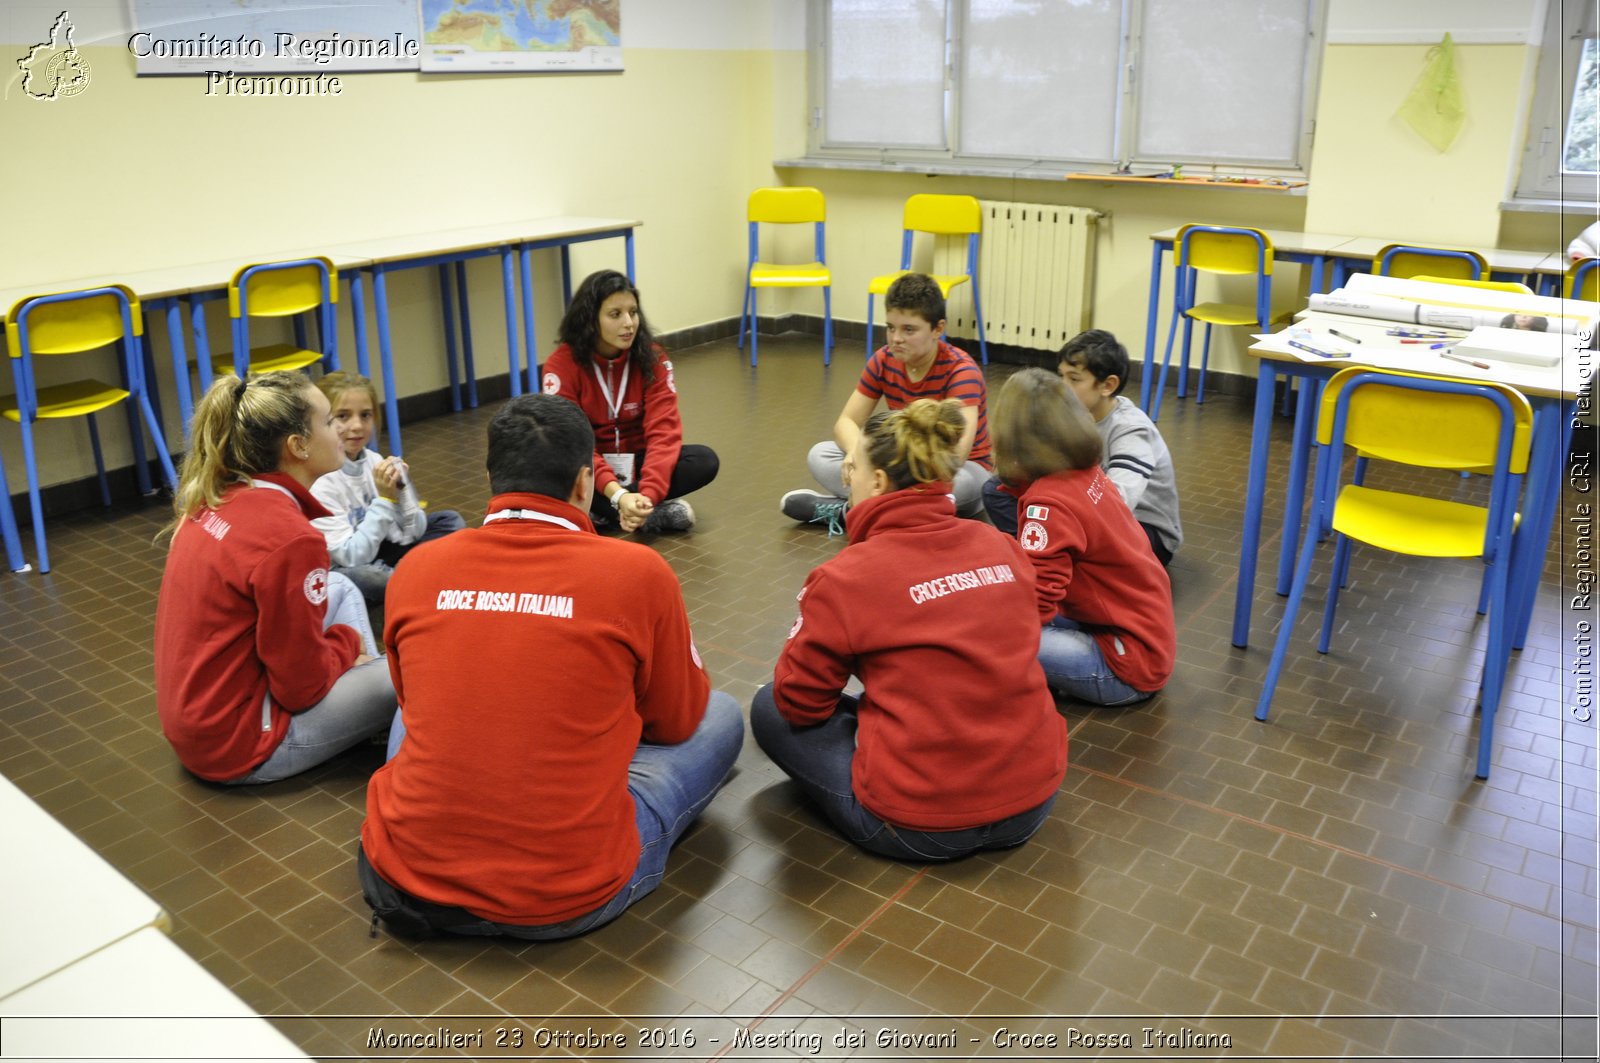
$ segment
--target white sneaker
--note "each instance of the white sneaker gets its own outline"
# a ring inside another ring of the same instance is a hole
[[[696,519],[691,506],[684,499],[667,499],[654,508],[643,524],[643,531],[654,534],[686,532],[692,528]]]

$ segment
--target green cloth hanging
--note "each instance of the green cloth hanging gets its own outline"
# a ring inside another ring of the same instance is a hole
[[[1447,31],[1440,44],[1426,52],[1424,68],[1408,96],[1396,113],[1399,118],[1442,153],[1448,150],[1458,136],[1465,121],[1465,112],[1452,38]]]

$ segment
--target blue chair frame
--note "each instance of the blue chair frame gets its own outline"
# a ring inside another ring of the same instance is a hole
[[[979,288],[978,263],[980,232],[967,233],[967,257],[966,272],[972,293],[982,365],[988,365],[986,334]],[[910,271],[916,233],[928,231],[905,226],[902,233],[902,253],[899,267],[901,271]],[[869,289],[867,297],[866,356],[869,360],[873,352],[873,335],[875,315],[875,294]],[[947,299],[949,293],[943,292]]]
[[[144,376],[144,350],[141,334],[135,326],[139,311],[128,291],[116,285],[28,298],[17,305],[9,318],[16,328],[17,345],[10,358],[15,385],[34,536],[40,572],[50,571],[33,430],[39,407],[30,336],[30,317],[42,307],[104,296],[115,298],[122,321],[122,335],[116,342],[130,432],[137,481],[142,495],[152,493],[142,428],[149,429],[167,486],[175,491],[178,478],[165,442],[162,425],[151,403]],[[85,413],[104,506],[110,506],[111,498],[95,414]],[[16,537],[8,490],[3,499],[6,515],[0,518],[0,531]],[[26,567],[7,541],[8,561],[16,572]],[[7,488],[0,470],[0,492]]]
[[[1480,257],[1472,253],[1460,250],[1407,245],[1393,245],[1385,250],[1378,262],[1375,272],[1382,276],[1389,276],[1393,260],[1397,255],[1406,254],[1468,263],[1472,269],[1472,280],[1483,279],[1483,264]]]
[[[756,287],[751,282],[751,272],[759,260],[759,227],[763,222],[752,220],[748,223],[748,259],[745,272],[746,281],[737,346],[742,350],[747,323],[751,342],[750,366],[756,367],[758,360],[757,338],[758,326],[756,311]],[[824,366],[831,364],[831,351],[833,344],[833,332],[831,310],[831,282],[827,285],[819,285],[823,290],[825,315],[824,338]],[[814,221],[814,251],[816,263],[827,267],[826,253],[825,218]],[[789,224],[782,222],[768,222],[764,224]]]
[[[1600,258],[1589,257],[1578,261],[1570,270],[1564,295],[1569,299],[1579,299],[1589,274],[1600,264]]]
[[[1373,384],[1435,393],[1474,396],[1493,402],[1501,415],[1482,557],[1487,567],[1489,627],[1480,692],[1481,721],[1475,775],[1482,780],[1489,776],[1494,722],[1516,633],[1508,577],[1519,479],[1509,470],[1516,419],[1509,400],[1500,389],[1468,382],[1425,378],[1372,370],[1354,374],[1338,394],[1329,442],[1317,444],[1313,494],[1299,559],[1254,718],[1265,722],[1284,663],[1318,544],[1333,532],[1332,517],[1341,484],[1340,475],[1351,396],[1363,386]],[[1348,569],[1349,538],[1338,533],[1318,649],[1319,654],[1328,652],[1341,575]]]
[[[1190,264],[1189,244],[1194,235],[1206,233],[1248,236],[1257,244],[1257,275],[1256,310],[1259,328],[1265,332],[1270,326],[1272,276],[1268,269],[1266,238],[1259,231],[1244,227],[1201,225],[1188,225],[1183,228],[1175,249],[1177,258],[1174,280],[1174,307],[1158,382],[1150,404],[1150,420],[1157,421],[1170,366],[1170,360],[1178,322],[1181,317],[1184,327],[1183,345],[1180,357],[1180,374],[1177,385],[1177,397],[1186,398],[1193,322],[1187,312],[1195,306],[1199,270]],[[1196,399],[1197,404],[1203,403],[1205,380],[1208,367],[1212,325],[1207,322]]]
[[[255,264],[244,270],[237,278],[239,293],[239,314],[231,320],[235,374],[243,378],[247,375],[250,349],[249,338],[249,286],[251,279],[261,274],[308,266],[314,267],[320,275],[321,299],[316,318],[319,336],[318,348],[322,353],[321,363],[324,371],[339,370],[333,282],[328,263],[319,257]],[[298,314],[294,319],[296,345],[308,349],[303,322]],[[210,368],[202,361],[203,390],[209,387]]]

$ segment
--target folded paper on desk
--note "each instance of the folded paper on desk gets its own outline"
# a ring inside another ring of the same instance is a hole
[[[1502,327],[1520,319],[1524,328],[1539,332],[1575,333],[1586,330],[1593,334],[1594,318],[1580,313],[1557,314],[1537,311],[1529,313],[1485,306],[1447,306],[1414,301],[1383,295],[1353,292],[1344,288],[1325,294],[1311,294],[1309,304],[1311,310],[1442,328],[1469,330],[1481,327]],[[1568,308],[1581,305],[1568,300]]]
[[[1549,368],[1559,363],[1565,355],[1575,352],[1579,344],[1577,336],[1550,332],[1533,332],[1511,328],[1491,327],[1478,327],[1452,348],[1453,354],[1491,361],[1509,362]]]

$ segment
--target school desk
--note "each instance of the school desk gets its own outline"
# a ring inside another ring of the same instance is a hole
[[[4,1023],[6,1058],[167,1060],[226,1059],[295,1060],[310,1058],[173,942],[154,928],[145,928],[85,956],[25,988],[0,999],[0,1023]],[[18,908],[16,917],[34,917]]]
[[[1272,243],[1275,261],[1285,261],[1309,265],[1311,270],[1310,292],[1323,292],[1327,262],[1334,251],[1355,238],[1344,234],[1314,233],[1286,230],[1262,229]],[[1140,408],[1148,411],[1154,379],[1154,358],[1160,303],[1160,290],[1164,255],[1173,251],[1181,225],[1151,233],[1152,254],[1145,348],[1140,388]]]
[[[570,245],[599,239],[624,238],[627,276],[634,278],[633,231],[640,221],[583,217],[552,217],[516,220],[435,232],[411,233],[332,245],[330,252],[366,259],[364,270],[372,278],[389,450],[399,456],[402,452],[386,275],[397,270],[433,266],[439,271],[453,409],[460,410],[460,377],[457,365],[455,310],[459,307],[463,359],[469,405],[478,405],[464,264],[472,258],[498,255],[500,259],[511,395],[536,390],[531,251],[546,248],[560,248],[564,299],[571,301]],[[353,310],[357,319],[356,342],[358,362],[365,367],[367,358],[362,282],[358,273],[351,277]],[[521,263],[520,294],[523,312],[522,357],[517,354],[517,263]]]
[[[5,897],[9,916],[0,922],[0,997],[6,996],[146,927],[166,930],[170,921],[161,907],[6,778],[0,777],[0,822],[3,826],[5,858],[0,867],[0,897]]]
[[[1428,241],[1411,242],[1400,240],[1370,237],[1353,237],[1336,249],[1337,263],[1331,286],[1339,286],[1350,273],[1371,272],[1372,258],[1391,244],[1404,243],[1420,247],[1447,246],[1451,249],[1471,251],[1483,257],[1489,265],[1490,279],[1525,282],[1529,276],[1546,268],[1552,256],[1549,252],[1529,251],[1472,245],[1438,244]]]
[[[1525,479],[1519,524],[1513,539],[1509,572],[1514,649],[1524,644],[1560,493],[1577,394],[1583,379],[1578,358],[1568,358],[1557,366],[1546,368],[1492,361],[1488,371],[1445,359],[1425,345],[1400,346],[1383,334],[1392,322],[1307,312],[1297,322],[1316,331],[1330,326],[1364,340],[1359,344],[1342,344],[1352,356],[1338,359],[1300,358],[1275,341],[1256,342],[1246,352],[1257,359],[1258,379],[1244,509],[1232,644],[1247,647],[1254,593],[1275,389],[1278,376],[1303,378],[1292,438],[1277,591],[1287,595],[1300,531],[1320,388],[1313,385],[1350,366],[1411,370],[1464,380],[1509,384],[1527,396],[1535,411],[1529,470]]]

